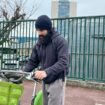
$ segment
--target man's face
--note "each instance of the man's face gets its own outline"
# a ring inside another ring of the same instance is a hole
[[[51,34],[49,34],[48,30],[38,30],[37,28],[37,32],[39,36],[39,42],[42,44],[47,45],[51,40]]]
[[[47,35],[48,33],[48,31],[46,30],[41,30],[37,29],[37,34],[38,32],[39,37],[43,37]]]

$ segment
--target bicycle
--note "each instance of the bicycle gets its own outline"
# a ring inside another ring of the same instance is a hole
[[[21,85],[23,80],[28,76],[30,76],[31,79],[34,83],[34,87],[32,96],[31,105],[43,105],[43,97],[42,90],[40,90],[36,95],[36,91],[37,83],[40,81],[38,80],[35,78],[34,79],[33,73],[30,73],[21,71],[5,70],[0,70],[0,76],[1,80],[0,82],[0,86],[1,92],[0,90],[0,95],[2,99],[0,99],[0,105],[20,105],[20,98],[23,92],[23,86]],[[16,102],[14,101],[17,100]],[[3,98],[4,96],[4,100]],[[13,98],[14,97],[16,98]]]

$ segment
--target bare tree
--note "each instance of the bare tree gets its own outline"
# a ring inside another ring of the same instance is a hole
[[[9,41],[9,35],[12,30],[13,29],[20,24],[18,21],[18,23],[15,21],[20,20],[29,19],[34,13],[35,15],[35,13],[38,9],[42,1],[43,0],[0,0],[0,18],[5,21],[7,22],[1,22],[0,25],[0,44],[1,46],[4,42]],[[29,5],[30,3],[30,7]]]

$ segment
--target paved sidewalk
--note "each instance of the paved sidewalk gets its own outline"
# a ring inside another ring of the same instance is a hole
[[[66,89],[66,96],[65,105],[105,105],[105,91],[98,90],[92,89],[90,89],[78,87],[67,86]],[[24,82],[24,86],[25,90],[22,98],[22,104],[20,105],[30,105],[31,98],[33,87],[33,83],[31,82]],[[41,85],[38,85],[39,90],[41,87]]]

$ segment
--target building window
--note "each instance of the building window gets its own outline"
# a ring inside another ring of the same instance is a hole
[[[58,16],[61,17],[69,17],[69,16],[70,11],[69,13],[70,8],[69,10],[70,6],[69,4],[71,3],[68,1],[59,1],[59,7],[58,5],[59,9]]]

